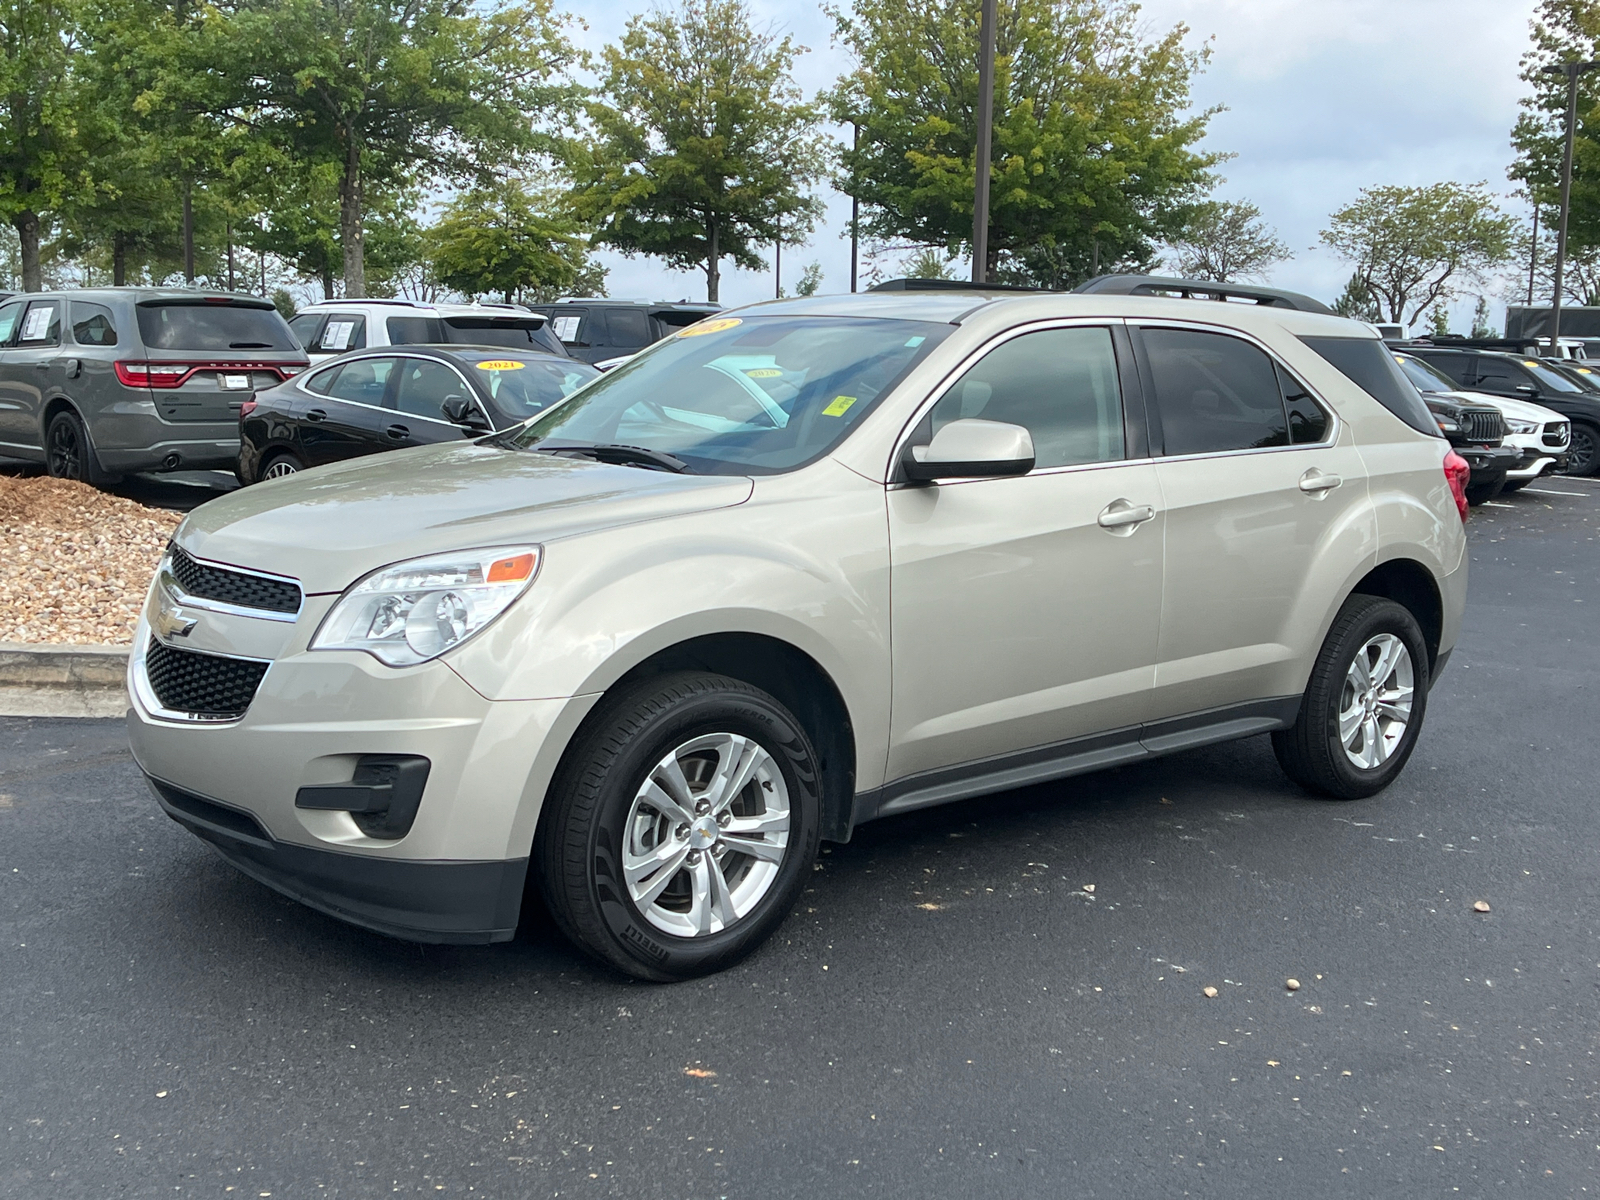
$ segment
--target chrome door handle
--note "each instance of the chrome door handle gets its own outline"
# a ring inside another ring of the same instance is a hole
[[[1299,480],[1298,486],[1303,492],[1320,497],[1333,489],[1342,485],[1343,479],[1335,474],[1325,473],[1316,467],[1306,471]]]
[[[1154,508],[1148,505],[1136,506],[1124,498],[1118,498],[1107,505],[1098,515],[1097,522],[1102,528],[1114,531],[1126,531],[1131,533],[1140,524],[1152,520],[1155,514]]]

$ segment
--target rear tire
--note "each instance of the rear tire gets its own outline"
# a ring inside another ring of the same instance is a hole
[[[270,457],[261,473],[260,479],[264,482],[272,479],[283,478],[296,474],[305,469],[303,464],[294,454],[280,453]]]
[[[619,971],[647,981],[680,981],[727,968],[754,950],[781,924],[810,874],[820,838],[820,779],[816,754],[802,726],[775,699],[747,683],[719,675],[688,673],[646,679],[607,702],[569,750],[549,794],[534,852],[545,903],[558,926],[581,949]]]
[[[1409,610],[1389,599],[1357,594],[1348,598],[1334,621],[1316,661],[1294,727],[1272,733],[1274,753],[1287,776],[1314,795],[1343,800],[1368,797],[1388,786],[1406,765],[1424,721],[1430,677],[1428,652],[1420,628]]]
[[[1506,481],[1502,490],[1502,494],[1509,494],[1520,490],[1535,481],[1536,477],[1528,479],[1524,479],[1510,480]]]
[[[51,418],[45,433],[46,468],[49,477],[84,482],[97,487],[104,487],[117,483],[121,477],[103,471],[84,423],[74,410],[65,409]]]

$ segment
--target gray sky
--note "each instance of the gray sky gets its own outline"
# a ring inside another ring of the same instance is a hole
[[[1237,156],[1223,166],[1219,198],[1251,199],[1295,252],[1295,259],[1276,268],[1271,282],[1331,300],[1341,289],[1350,269],[1317,245],[1327,215],[1369,185],[1486,181],[1520,215],[1526,207],[1511,197],[1505,171],[1511,157],[1508,135],[1523,87],[1517,75],[1534,0],[1145,0],[1142,17],[1154,33],[1185,23],[1192,46],[1211,38],[1214,58],[1194,88],[1197,106],[1226,106],[1213,120],[1205,146]],[[827,85],[849,65],[845,54],[830,43],[830,27],[817,4],[755,0],[756,11],[812,50],[800,60],[799,77],[809,92]],[[830,193],[829,217],[806,248],[785,251],[783,281],[791,292],[806,262],[821,262],[824,292],[848,288],[847,202]],[[606,255],[611,295],[657,298],[704,298],[704,273],[669,272],[654,260]],[[590,26],[582,40],[594,50],[619,35],[630,9],[586,1],[576,8]],[[724,267],[723,303],[740,303],[772,296],[772,273],[736,271]],[[1464,332],[1474,303],[1470,297],[1453,306],[1453,327]],[[1503,283],[1488,288],[1498,327]]]

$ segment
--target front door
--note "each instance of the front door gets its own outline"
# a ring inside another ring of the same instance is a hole
[[[1166,558],[1154,718],[1169,718],[1299,694],[1309,662],[1316,653],[1329,597],[1347,582],[1344,574],[1376,545],[1367,500],[1367,473],[1352,438],[1288,371],[1250,341],[1218,332],[1148,327],[1136,332],[1153,394],[1151,442],[1163,448],[1156,467],[1166,512]]]
[[[1132,730],[1146,715],[1154,676],[1163,564],[1163,520],[1154,465],[1129,459],[1115,330],[1097,325],[1040,329],[1011,337],[982,357],[942,395],[915,441],[952,419],[975,418],[1023,425],[1033,436],[1037,466],[1023,477],[962,480],[892,488],[888,495],[892,572],[892,735],[888,780],[1041,747],[1112,730]]]
[[[456,395],[475,402],[474,392],[453,367],[436,359],[401,358],[393,398],[393,408],[385,428],[384,439],[386,449],[456,440],[466,437],[466,431],[448,420],[443,409],[444,401]]]

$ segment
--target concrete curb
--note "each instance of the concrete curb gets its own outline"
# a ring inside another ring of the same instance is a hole
[[[99,645],[47,645],[0,642],[0,716],[85,717],[121,717],[129,707],[125,683],[130,647]]]

